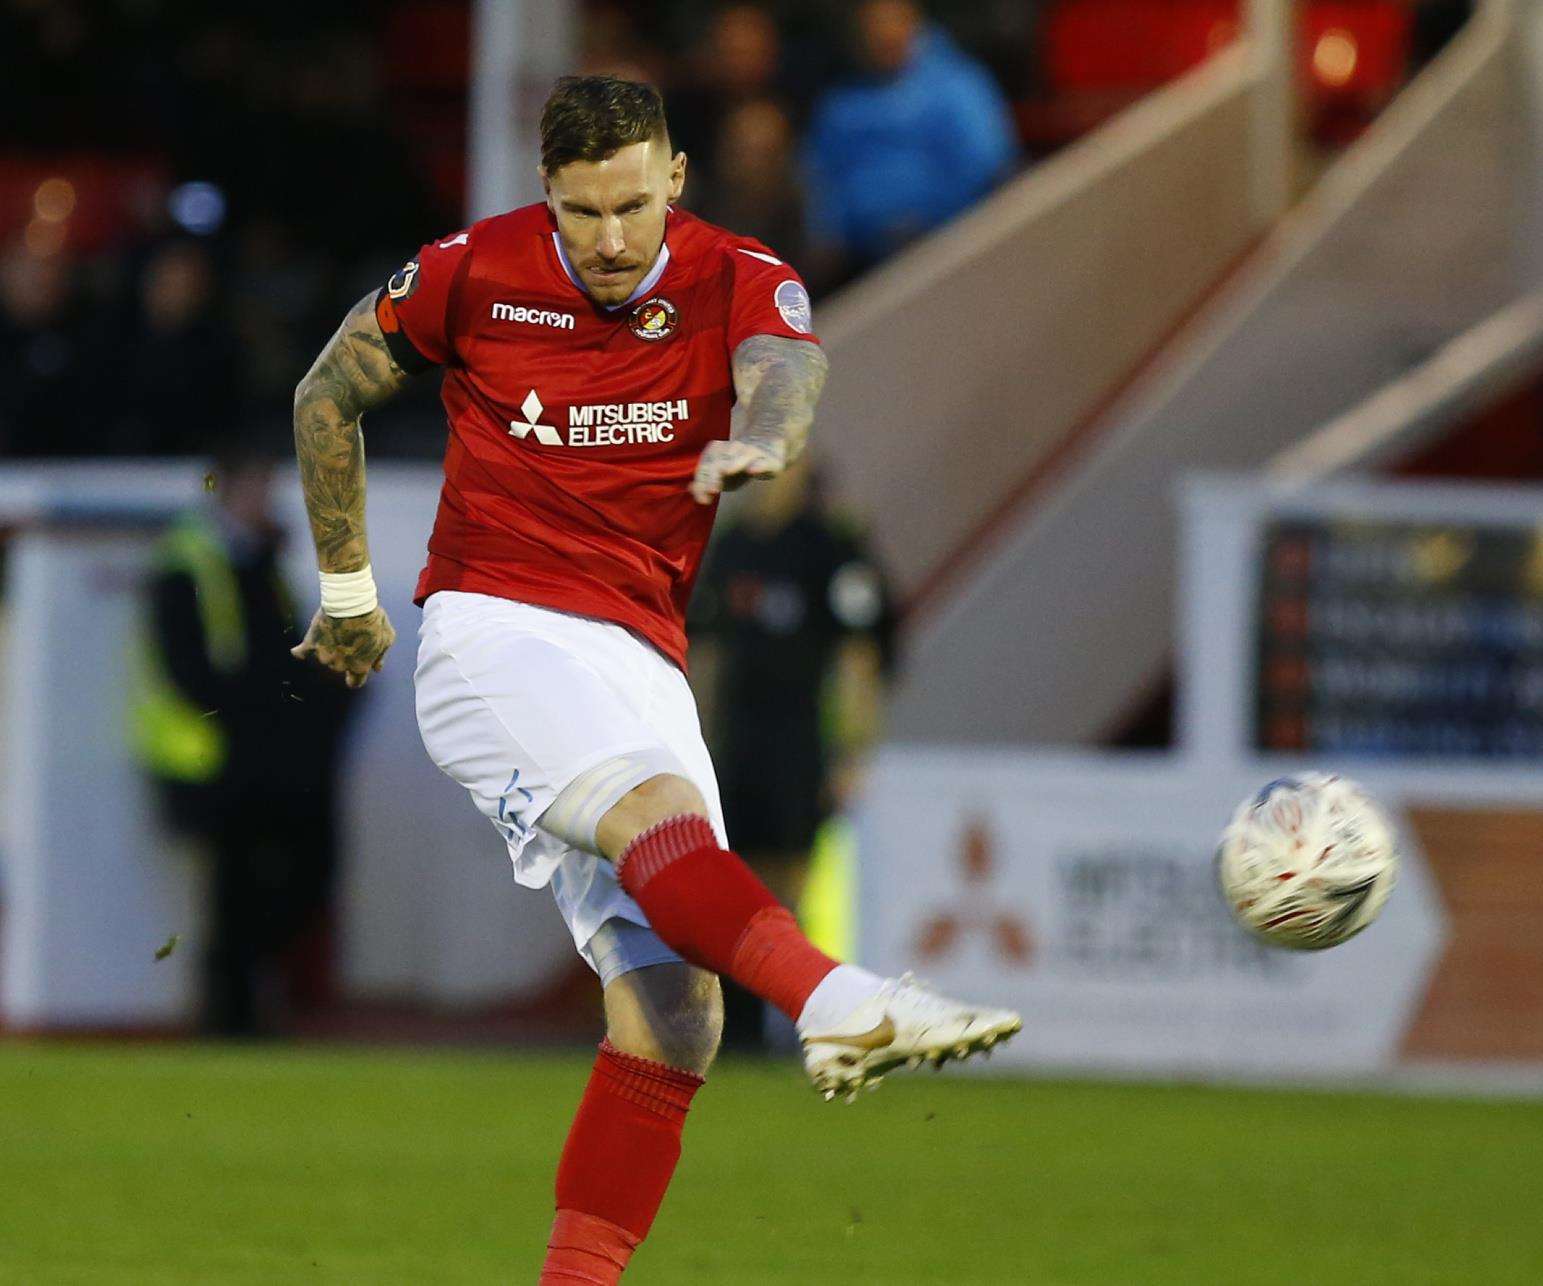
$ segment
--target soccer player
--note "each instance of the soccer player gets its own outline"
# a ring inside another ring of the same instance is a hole
[[[321,607],[296,650],[362,686],[396,638],[378,603],[367,551],[361,415],[398,391],[412,374],[439,365],[450,431],[441,501],[415,599],[423,608],[415,683],[419,726],[430,757],[465,788],[506,841],[519,882],[552,888],[579,951],[603,983],[607,1032],[557,1169],[557,1211],[541,1283],[614,1283],[651,1225],[679,1156],[683,1118],[716,1050],[722,1018],[717,975],[727,975],[796,1021],[810,1078],[827,1097],[848,1096],[897,1067],[983,1051],[1020,1029],[1017,1014],[951,1002],[904,979],[886,980],[823,955],[727,845],[716,784],[683,670],[685,609],[722,490],[776,475],[803,449],[827,370],[800,277],[767,248],[677,211],[687,159],[671,152],[661,100],[653,87],[602,76],[561,79],[542,111],[540,171],[547,198],[427,244],[378,292],[357,303],[296,390],[294,436],[321,573]]]

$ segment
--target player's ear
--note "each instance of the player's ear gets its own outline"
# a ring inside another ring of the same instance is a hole
[[[538,167],[538,175],[541,181],[542,186],[545,199],[549,206],[552,204],[552,193],[549,173],[544,165]]]
[[[672,204],[681,197],[683,191],[687,167],[687,155],[682,151],[674,154],[670,163],[669,178],[670,182],[669,191],[669,200]]]

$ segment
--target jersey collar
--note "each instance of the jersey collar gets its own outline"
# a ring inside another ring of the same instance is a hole
[[[661,248],[651,269],[626,299],[617,304],[600,306],[612,312],[632,304],[652,291],[664,274],[671,257],[667,239],[661,243]],[[566,254],[558,231],[554,230],[551,235],[558,259],[566,275],[573,285],[588,297],[588,293]]]

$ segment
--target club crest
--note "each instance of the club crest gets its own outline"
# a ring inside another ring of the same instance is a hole
[[[638,304],[630,313],[629,328],[636,337],[647,342],[654,342],[666,339],[676,331],[678,324],[678,311],[671,302],[661,296],[654,296]]]
[[[778,285],[774,293],[774,302],[785,323],[793,330],[801,334],[811,334],[813,330],[811,304],[807,291],[799,281],[788,279]]]

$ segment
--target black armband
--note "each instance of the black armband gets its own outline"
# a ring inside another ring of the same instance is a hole
[[[383,288],[378,292],[375,303],[375,317],[389,353],[396,365],[409,374],[419,374],[432,368],[437,364],[422,354],[404,332],[393,301],[387,288]]]

